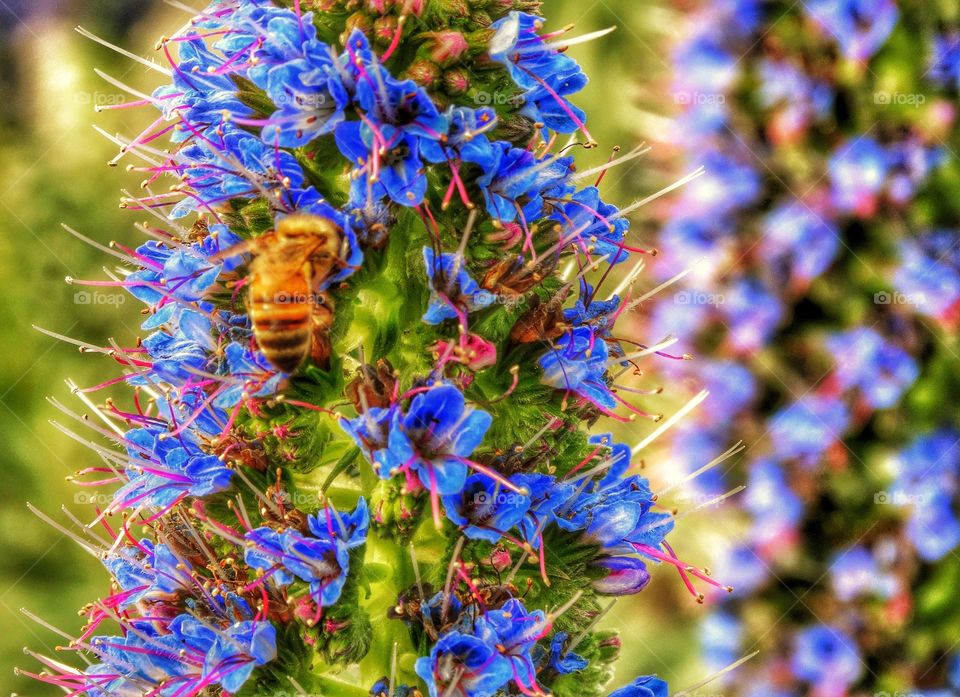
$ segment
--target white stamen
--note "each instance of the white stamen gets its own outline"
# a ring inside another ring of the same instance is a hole
[[[703,390],[691,399],[674,414],[668,418],[631,450],[632,454],[636,455],[684,417],[706,399],[709,394],[708,390]]]

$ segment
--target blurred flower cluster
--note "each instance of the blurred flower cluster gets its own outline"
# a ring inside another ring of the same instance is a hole
[[[740,695],[950,694],[960,676],[950,672],[958,608],[948,600],[960,574],[955,550],[960,544],[960,434],[952,390],[960,365],[955,337],[960,311],[960,253],[955,190],[959,175],[956,129],[960,27],[956,11],[938,3],[885,0],[809,0],[805,3],[705,0],[683,5],[682,36],[674,48],[673,96],[678,115],[665,140],[683,166],[706,170],[664,207],[659,274],[674,289],[650,312],[648,331],[677,334],[697,356],[698,385],[712,388],[706,410],[678,428],[674,459],[691,471],[739,437],[749,446],[740,467],[706,473],[696,478],[705,500],[741,483],[748,487],[736,500],[749,532],[716,560],[716,573],[737,588],[731,599],[720,598],[702,632],[707,662],[718,669],[755,648],[762,655],[728,677],[729,689]],[[899,453],[878,448],[877,439],[903,444]]]
[[[110,492],[91,522],[52,523],[101,560],[113,579],[111,593],[80,610],[87,623],[56,657],[29,652],[44,668],[29,675],[73,694],[107,695],[296,694],[488,697],[495,694],[604,695],[621,645],[615,632],[595,628],[607,599],[643,591],[653,565],[671,568],[695,597],[719,582],[678,558],[667,541],[674,519],[630,462],[639,450],[590,429],[601,418],[627,423],[649,415],[637,405],[647,393],[629,381],[642,359],[664,354],[666,346],[621,338],[616,322],[631,306],[637,273],[611,291],[610,270],[641,250],[628,245],[625,215],[599,197],[602,174],[636,155],[580,171],[560,137],[594,148],[582,111],[567,99],[587,83],[580,66],[566,54],[565,31],[546,32],[535,1],[398,2],[217,0],[157,45],[162,61],[139,60],[162,79],[149,95],[103,73],[132,100],[109,108],[156,108],[155,121],[133,138],[117,136],[118,158],[143,176],[142,193],[122,202],[148,219],[137,227],[149,238],[137,248],[94,244],[121,262],[104,280],[69,279],[73,284],[124,289],[143,304],[142,340],[101,346],[60,336],[122,366],[119,377],[76,391],[85,413],[57,403],[71,423],[58,427],[92,449],[100,461],[77,472],[76,484]],[[616,697],[666,697],[666,683],[647,675],[616,691]],[[115,384],[127,388],[122,399],[93,400]]]

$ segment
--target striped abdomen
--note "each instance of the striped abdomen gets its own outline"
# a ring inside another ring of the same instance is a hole
[[[272,365],[283,372],[292,373],[297,369],[310,351],[312,331],[310,318],[311,312],[311,305],[305,293],[298,294],[289,292],[271,293],[269,288],[257,287],[261,285],[253,281],[250,291],[248,312],[252,323],[254,335],[261,351]]]

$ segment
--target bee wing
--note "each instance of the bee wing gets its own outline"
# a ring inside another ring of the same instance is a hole
[[[254,251],[259,244],[259,239],[248,239],[240,242],[220,251],[209,258],[212,263],[218,263],[226,259],[238,256]]]

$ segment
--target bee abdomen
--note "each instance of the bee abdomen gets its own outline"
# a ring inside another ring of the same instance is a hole
[[[305,323],[302,327],[291,329],[279,329],[259,327],[255,326],[255,336],[258,344],[264,355],[271,364],[285,372],[294,372],[309,352],[311,337],[311,332]]]

